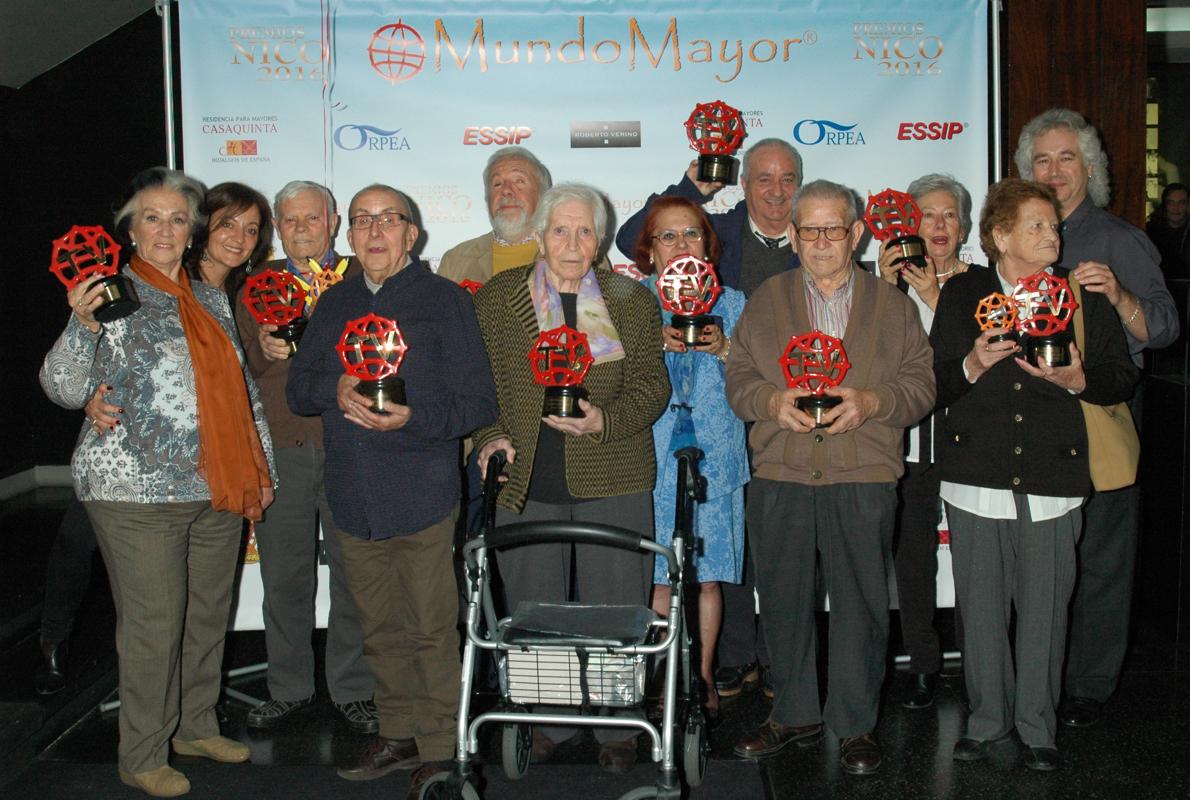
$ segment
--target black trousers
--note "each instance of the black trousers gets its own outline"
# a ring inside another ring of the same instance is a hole
[[[898,486],[897,538],[895,548],[895,570],[903,642],[910,659],[910,673],[930,675],[941,668],[941,651],[939,637],[934,625],[936,594],[938,536],[937,529],[941,514],[938,471],[933,464],[907,463],[905,473]]]
[[[47,567],[45,598],[43,606],[40,637],[45,643],[56,644],[69,638],[77,612],[87,592],[91,577],[93,557],[97,547],[95,531],[83,505],[76,497],[66,509],[49,556]]]

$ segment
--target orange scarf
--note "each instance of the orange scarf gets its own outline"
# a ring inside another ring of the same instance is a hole
[[[138,255],[133,255],[129,266],[134,273],[147,284],[176,298],[195,377],[199,442],[198,473],[207,481],[213,509],[231,511],[255,521],[262,519],[262,487],[273,486],[268,465],[255,424],[244,379],[235,348],[219,323],[195,298],[186,269],[180,269],[176,284]]]

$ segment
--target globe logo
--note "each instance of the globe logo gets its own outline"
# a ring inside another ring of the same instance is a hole
[[[372,68],[382,77],[393,84],[409,80],[422,70],[425,59],[425,45],[423,39],[415,29],[402,23],[400,17],[396,23],[383,26],[375,31],[368,46],[367,51]]]

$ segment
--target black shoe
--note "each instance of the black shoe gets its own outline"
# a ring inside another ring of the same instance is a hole
[[[38,694],[47,696],[52,695],[60,691],[65,687],[66,679],[66,660],[68,649],[67,640],[56,643],[41,642],[41,650],[43,658],[43,663],[34,676],[34,688]]]
[[[1102,711],[1102,703],[1094,699],[1083,697],[1070,697],[1061,706],[1057,715],[1064,725],[1077,728],[1091,727],[1099,722]]]
[[[750,690],[756,687],[760,680],[760,673],[756,661],[740,666],[718,668],[714,674],[715,687],[720,697],[734,697],[746,690]]]
[[[966,737],[959,739],[953,750],[952,756],[955,760],[964,761],[978,761],[987,759],[991,748],[1000,744],[1010,741],[1012,736],[1011,732],[996,739],[988,740],[978,740]]]
[[[939,677],[939,673],[912,674],[912,681],[908,692],[902,701],[901,706],[908,709],[924,709],[933,705]]]
[[[295,712],[313,705],[316,699],[314,694],[307,699],[294,701],[269,700],[254,708],[247,715],[246,723],[248,728],[269,728],[278,724]]]
[[[351,729],[358,732],[375,734],[379,732],[379,725],[378,712],[373,700],[368,699],[341,703],[333,703],[336,709]]]
[[[1047,747],[1028,747],[1024,756],[1024,763],[1027,768],[1037,771],[1053,771],[1059,767],[1061,759],[1059,753],[1055,748]]]
[[[846,773],[854,775],[870,775],[878,771],[882,761],[882,752],[872,733],[842,739],[840,745],[840,766]]]

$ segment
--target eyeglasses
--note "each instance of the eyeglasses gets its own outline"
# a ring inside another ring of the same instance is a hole
[[[796,228],[797,237],[801,240],[807,242],[813,242],[819,239],[820,234],[825,234],[828,241],[842,241],[847,237],[848,231],[848,227],[844,226],[825,226],[815,227],[808,226]]]
[[[370,229],[375,222],[383,230],[390,229],[403,222],[407,223],[411,221],[407,215],[399,212],[386,212],[379,214],[360,214],[350,218],[349,222],[353,229],[362,230]]]
[[[703,237],[703,232],[700,228],[688,227],[681,231],[667,230],[661,232],[651,237],[666,246],[670,246],[676,243],[680,237],[686,242],[695,242],[700,241]]]

